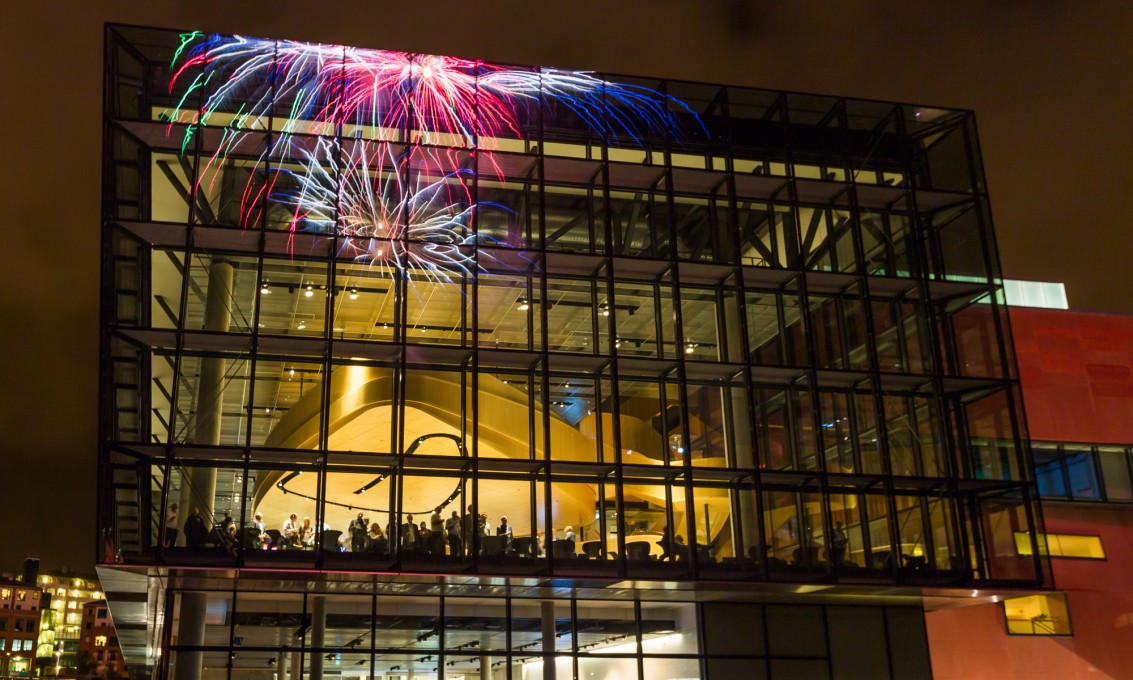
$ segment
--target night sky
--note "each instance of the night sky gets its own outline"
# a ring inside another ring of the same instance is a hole
[[[542,2],[277,2],[24,2],[4,12],[3,116],[3,294],[0,298],[1,404],[0,517],[5,517],[0,570],[16,570],[24,555],[37,553],[48,567],[91,568],[95,555],[95,500],[102,57],[104,21],[457,55],[472,58],[853,96],[976,110],[1003,271],[1010,277],[1066,282],[1072,308],[1133,314],[1133,237],[1128,226],[1133,182],[1133,3],[996,0],[929,4],[942,6],[920,10],[908,2],[769,3],[657,0]]]

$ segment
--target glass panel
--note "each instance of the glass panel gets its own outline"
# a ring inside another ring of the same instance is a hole
[[[1098,485],[1098,477],[1094,457],[1092,451],[1068,451],[1064,453],[1066,471],[1072,498],[1093,500],[1101,498],[1101,492]]]
[[[595,305],[596,283],[592,281],[549,277],[546,281],[548,350],[555,352],[566,352],[592,354],[600,349],[604,354],[608,349],[598,347],[595,338],[595,326],[596,320]],[[609,316],[607,307],[597,309],[603,321]]]
[[[751,353],[751,361],[756,364],[769,365],[796,365],[805,362],[806,353],[798,297],[790,293],[754,292],[748,291],[745,298],[745,306],[747,317],[748,341]]]
[[[254,399],[249,411],[257,416],[252,429],[252,446],[312,449],[321,448],[320,426],[323,412],[322,403],[323,365],[319,363],[264,358],[257,360],[252,395]]]
[[[1106,500],[1133,500],[1133,483],[1130,478],[1129,452],[1123,449],[1104,447],[1099,447],[1097,455],[1104,481]]]
[[[710,289],[702,289],[682,286],[680,290],[681,302],[681,318],[684,343],[683,352],[685,359],[711,361],[724,360],[726,356],[723,345],[723,340],[719,332],[721,321],[717,304],[717,292]]]
[[[859,216],[860,231],[863,244],[866,272],[872,275],[897,276],[904,277],[919,275],[913,263],[918,262],[917,244],[910,234],[910,218],[907,214],[864,211]]]
[[[1068,498],[1064,466],[1064,462],[1060,451],[1057,446],[1036,445],[1032,447],[1035,476],[1040,496],[1047,498]]]
[[[866,370],[871,366],[866,337],[865,323],[861,300],[856,297],[832,297],[812,294],[809,298],[811,326],[815,334],[816,364],[821,367]]]
[[[737,197],[737,212],[741,263],[751,266],[763,267],[796,268],[799,263],[799,240],[794,213],[789,205],[755,202]]]
[[[398,283],[393,270],[383,266],[373,266],[362,263],[345,263],[340,261],[336,264],[333,333],[335,338],[346,339],[378,340],[391,343],[394,339],[394,330],[397,320],[397,291]],[[267,290],[277,290],[273,286]],[[261,296],[265,292],[262,287]]]
[[[836,565],[844,574],[865,569],[869,562],[864,540],[869,531],[863,532],[863,521],[860,504],[861,496],[847,494],[832,494],[829,500],[833,526],[829,542],[830,553],[826,560]]]
[[[1015,598],[1008,598],[1003,601],[1004,610],[1007,621],[1008,633],[1012,635],[1072,635],[1068,605],[1066,595],[1061,592]]]
[[[398,420],[395,416],[394,398],[397,380],[395,368],[379,365],[348,364],[332,366],[328,411],[328,445],[331,450],[385,453],[393,452]]]
[[[670,433],[677,433],[678,448],[683,447],[680,443],[680,427],[679,404],[675,390],[664,389],[663,383],[627,378],[619,382],[618,389],[622,459],[626,463],[633,463],[636,456],[643,455],[654,461],[669,461],[671,457],[679,455],[676,449],[670,450]]]
[[[843,393],[819,392],[821,415],[821,433],[822,447],[826,471],[833,472],[852,473],[856,471],[853,448],[850,408],[850,395]]]

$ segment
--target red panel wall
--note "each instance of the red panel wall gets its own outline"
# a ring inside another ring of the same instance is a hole
[[[1009,312],[1031,440],[1124,445],[1133,444],[1133,317],[1046,309],[1011,308]]]
[[[1055,533],[1100,535],[1107,560],[1052,559],[1055,586],[1067,592],[1073,637],[1008,636],[1001,604],[980,605],[927,613],[926,620],[935,680],[1020,680],[1038,678],[1079,679],[1133,678],[1133,567],[1133,507],[1085,507],[1062,503],[1044,504],[1046,532]]]

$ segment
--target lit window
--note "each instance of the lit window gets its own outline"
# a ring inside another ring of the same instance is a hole
[[[19,601],[25,601],[26,599],[27,591],[22,590],[18,590],[16,594],[16,599]]]
[[[7,639],[5,638],[0,638],[0,651],[1,651],[5,650]]]
[[[33,600],[38,600],[39,598],[39,592],[32,592]]]
[[[1036,535],[1040,554],[1045,556],[1058,557],[1092,559],[1106,559],[1105,553],[1099,536],[1059,534],[1040,534]],[[1032,546],[1028,532],[1015,532],[1015,538],[1018,555],[1027,556],[1032,555]]]
[[[68,604],[68,608],[73,609],[77,609],[79,604],[75,601],[70,601]]]
[[[106,646],[107,642],[107,637],[101,635],[95,637],[94,642],[95,646],[102,647]]]
[[[1053,593],[1005,599],[1003,603],[1007,623],[1008,633],[1014,635],[1072,635],[1066,595],[1062,593]]]
[[[11,590],[7,588],[3,588],[5,589],[0,589],[0,598],[7,599],[11,597]]]

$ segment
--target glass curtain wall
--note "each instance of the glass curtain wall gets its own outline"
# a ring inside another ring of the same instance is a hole
[[[593,574],[617,577],[1040,582],[1041,558],[1002,553],[1002,535],[1036,530],[1038,517],[972,117],[969,112],[470,62],[443,57],[324,47],[324,58],[352,75],[338,82],[289,60],[314,46],[254,39],[238,54],[231,38],[112,26],[108,31],[104,241],[101,559],[149,564],[246,564],[418,572]],[[400,77],[401,88],[364,87],[367,68]]]

